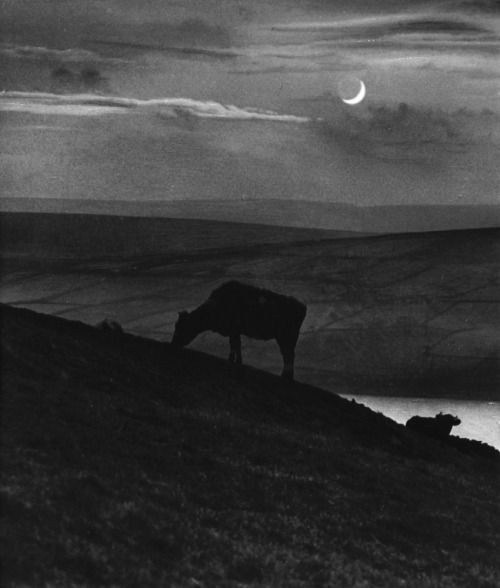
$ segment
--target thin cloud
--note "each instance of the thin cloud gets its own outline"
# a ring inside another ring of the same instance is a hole
[[[500,4],[499,0],[465,0],[457,2],[452,2],[448,8],[451,11],[461,10],[476,13],[496,14],[500,14]]]
[[[480,113],[465,109],[449,113],[440,110],[413,107],[401,102],[397,107],[373,106],[369,108],[369,117],[361,119],[349,115],[335,121],[324,121],[316,123],[319,135],[325,139],[361,153],[372,158],[426,165],[439,165],[446,164],[448,156],[466,153],[480,144],[499,143],[500,137],[493,137],[492,128],[498,128],[500,117],[491,111],[484,111]]]
[[[71,64],[75,64],[91,62],[118,62],[123,61],[113,58],[107,58],[93,51],[80,48],[54,49],[49,47],[25,45],[17,45],[10,43],[0,44],[0,55],[17,59],[36,60],[47,62],[55,62]]]
[[[425,12],[388,14],[329,20],[326,16],[321,21],[295,22],[262,28],[260,40],[265,41],[243,49],[252,60],[246,71],[259,73],[283,68],[283,73],[336,72],[350,69],[372,71],[393,67],[401,68],[407,72],[418,69],[422,71],[433,67],[448,72],[456,72],[466,76],[469,65],[471,73],[476,69],[491,72],[492,79],[500,75],[500,65],[496,57],[500,49],[500,22],[464,13],[452,16],[444,11],[436,12],[431,9]]]
[[[137,53],[152,52],[160,52],[186,58],[204,58],[227,59],[234,58],[236,54],[232,49],[232,37],[229,29],[218,25],[212,25],[199,18],[190,18],[175,24],[163,21],[130,25],[126,23],[116,32],[103,38],[99,36],[85,38],[85,44],[96,45],[112,51],[124,54],[129,58],[134,57]]]
[[[325,43],[335,43],[341,46],[362,47],[387,47],[393,44],[404,44],[409,47],[417,45],[428,44],[435,46],[464,48],[468,45],[467,50],[492,50],[499,47],[498,24],[484,19],[475,19],[463,17],[452,17],[445,15],[425,13],[417,15],[399,14],[365,17],[346,20],[338,19],[331,21],[291,23],[272,27],[273,32],[287,34],[309,34],[311,41],[321,41]]]
[[[232,43],[232,39],[229,29],[219,25],[213,25],[200,18],[189,18],[177,23],[162,22],[154,23],[150,22],[139,26],[134,26],[134,32],[130,33],[130,37],[146,38],[150,39],[152,43],[156,44],[160,41],[168,39],[168,45],[180,47],[227,48],[231,47]]]
[[[232,75],[237,75],[246,76],[258,74],[261,75],[292,74],[305,74],[314,73],[320,71],[324,71],[320,64],[310,63],[312,64],[294,64],[290,66],[280,65],[267,67],[263,65],[261,66],[253,66],[245,69],[235,70],[228,72]]]
[[[399,13],[380,15],[373,15],[347,19],[337,18],[333,20],[327,20],[304,22],[295,22],[284,24],[277,24],[272,26],[272,30],[280,32],[296,31],[315,33],[319,32],[324,33],[330,31],[338,34],[355,36],[392,34],[401,32],[440,33],[484,33],[490,31],[490,27],[480,22],[475,22],[466,17],[451,17],[447,14],[430,13],[417,14]]]
[[[197,47],[187,47],[171,45],[167,45],[148,43],[138,43],[126,41],[92,39],[87,42],[97,44],[104,46],[109,46],[114,48],[144,52],[148,52],[153,51],[173,54],[177,56],[194,57],[210,57],[220,59],[230,59],[237,56],[236,52],[231,50],[203,48]]]
[[[145,100],[130,98],[98,96],[91,94],[62,95],[46,93],[25,92],[5,92],[0,94],[0,111],[29,112],[35,114],[57,114],[79,116],[94,116],[110,114],[124,114],[132,111],[143,114],[157,114],[165,118],[176,118],[189,116],[203,118],[243,120],[254,120],[297,123],[310,122],[309,118],[250,108],[242,108],[232,105],[226,105],[211,101],[201,101],[185,98],[165,98]]]
[[[418,33],[437,34],[476,34],[487,33],[490,31],[483,26],[473,23],[461,20],[438,18],[417,18],[415,19],[408,19],[397,23],[389,28],[389,31],[395,33],[407,33],[414,34]]]

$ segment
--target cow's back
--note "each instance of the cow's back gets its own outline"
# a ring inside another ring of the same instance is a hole
[[[213,291],[209,299],[215,303],[219,313],[237,322],[238,329],[242,334],[259,339],[271,339],[282,333],[298,331],[306,314],[306,306],[295,298],[276,293],[266,289],[260,288],[234,281],[229,281]]]
[[[451,430],[451,426],[449,427],[437,421],[436,417],[428,417],[414,416],[407,421],[406,426],[411,429],[435,438],[444,438],[448,436]]]

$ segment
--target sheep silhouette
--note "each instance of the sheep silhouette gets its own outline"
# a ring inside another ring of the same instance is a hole
[[[96,329],[106,333],[123,334],[124,331],[122,326],[116,321],[110,320],[106,318],[106,319],[94,325]]]

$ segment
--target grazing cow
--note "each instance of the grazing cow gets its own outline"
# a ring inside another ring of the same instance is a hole
[[[182,347],[188,344],[202,332],[213,331],[229,338],[230,347],[229,362],[242,364],[241,345],[241,335],[261,340],[276,339],[284,361],[282,376],[293,381],[295,349],[301,326],[306,314],[306,306],[295,298],[278,294],[268,290],[251,286],[230,280],[214,290],[206,301],[190,313],[183,311],[179,315],[171,345]]]
[[[453,427],[459,425],[461,422],[459,418],[450,414],[444,414],[441,412],[434,417],[425,417],[415,416],[410,418],[406,423],[406,427],[435,438],[442,439],[448,437]]]

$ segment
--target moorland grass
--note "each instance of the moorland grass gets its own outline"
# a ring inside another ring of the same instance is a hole
[[[106,335],[79,323],[2,307],[2,524],[3,586],[10,587],[34,586],[207,587],[266,586],[293,588],[326,587],[397,587],[419,588],[492,587],[500,583],[498,552],[500,537],[498,489],[498,460],[475,457],[414,433],[360,405],[304,384],[285,384],[277,377],[245,367],[239,370],[216,358],[135,337]]]

